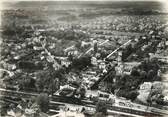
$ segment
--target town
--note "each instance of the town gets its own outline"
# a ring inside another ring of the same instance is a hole
[[[1,47],[0,76],[0,89],[1,95],[0,102],[1,116],[18,117],[86,117],[129,117],[168,116],[168,38],[168,19],[167,14],[155,11],[149,12],[152,8],[148,11],[144,10],[135,13],[130,10],[124,12],[124,5],[120,8],[114,10],[106,4],[106,9],[101,8],[97,3],[91,3],[96,5],[92,7],[88,4],[80,3],[76,4],[77,8],[62,9],[60,8],[52,10],[41,9],[29,8],[19,9],[18,5],[24,5],[23,1],[12,9],[6,9],[2,10],[1,37],[0,43]],[[34,6],[38,6],[39,2],[33,2]],[[59,6],[63,4],[58,2]],[[153,6],[157,4],[152,2]],[[116,5],[111,4],[113,8]],[[55,4],[52,2],[48,5]],[[73,5],[66,3],[70,6]]]

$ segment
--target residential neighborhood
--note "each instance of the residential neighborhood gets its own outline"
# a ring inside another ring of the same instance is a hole
[[[16,3],[6,2],[3,3],[5,7],[1,10],[2,18],[1,28],[0,57],[0,104],[1,116],[8,117],[107,117],[157,117],[168,116],[168,32],[167,28],[168,24],[168,14],[161,8],[163,3],[151,1],[146,1],[142,2],[138,1],[119,1],[115,2],[111,1],[101,2],[85,1],[81,2],[77,1],[73,3],[72,1],[50,1],[46,2],[32,1],[21,1]]]

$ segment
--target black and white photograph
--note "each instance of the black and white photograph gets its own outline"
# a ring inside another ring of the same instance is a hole
[[[2,0],[0,3],[0,117],[168,117],[168,0]]]

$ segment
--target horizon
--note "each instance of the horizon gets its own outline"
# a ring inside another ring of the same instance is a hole
[[[63,4],[65,3],[66,4],[64,5],[73,3],[74,5],[79,4],[98,4],[100,5],[103,4],[101,5],[105,4],[109,4],[114,2],[115,3],[121,3],[119,2],[123,3],[121,2],[125,3],[128,2],[133,3],[133,4],[137,2],[137,3],[140,2],[144,3],[147,2],[159,3],[162,7],[163,10],[167,12],[168,12],[168,1],[166,0],[11,0],[13,1],[9,0],[0,0],[0,8],[1,10],[5,8],[7,6],[11,6],[12,4],[12,6],[16,4],[23,3],[25,2],[33,4],[32,3],[32,2],[47,3],[53,3],[51,2],[55,3],[54,2],[58,3]]]

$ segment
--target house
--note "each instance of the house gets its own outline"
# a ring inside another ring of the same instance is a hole
[[[71,62],[67,60],[61,60],[61,65],[67,67],[71,64]]]
[[[152,84],[151,82],[145,82],[140,86],[140,90],[151,90]]]
[[[144,82],[141,86],[140,84],[140,88],[139,92],[138,90],[139,94],[137,97],[138,100],[144,103],[147,103],[147,100],[150,94],[152,86],[152,83],[150,82]]]
[[[91,60],[91,64],[96,66],[98,63],[97,62],[97,58],[96,57],[92,57]]]
[[[74,50],[75,48],[75,46],[73,45],[65,49],[64,50],[65,54],[66,53],[71,50]]]
[[[142,63],[138,62],[125,62],[124,65],[124,73],[126,74],[130,74],[133,68],[138,66]]]
[[[165,96],[164,97],[164,101],[168,102],[168,95],[167,95]]]
[[[105,69],[106,67],[106,65],[104,61],[99,61],[99,67],[98,65],[99,69]]]
[[[76,112],[68,111],[61,111],[61,112],[55,115],[50,116],[52,117],[85,117],[84,114]]]
[[[167,42],[166,40],[165,45],[168,46],[168,41]]]
[[[163,91],[164,87],[163,83],[158,81],[156,81],[152,83],[152,90],[154,90],[161,93]]]
[[[63,66],[68,67],[71,63],[68,59],[68,57],[55,57],[60,60],[61,64],[61,66]]]
[[[123,63],[120,63],[119,65],[115,67],[116,74],[118,75],[122,75],[124,72],[124,68],[125,70],[124,66],[125,67]]]

